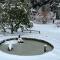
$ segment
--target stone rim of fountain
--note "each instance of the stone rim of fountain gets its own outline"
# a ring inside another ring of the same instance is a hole
[[[22,37],[23,40],[26,40],[24,39],[28,40],[32,40],[45,43],[48,45],[50,45],[52,48],[51,52],[54,48],[54,46],[50,43],[41,39],[31,38]],[[6,39],[0,42],[0,45],[7,41],[16,40],[18,40],[18,38],[8,38],[10,39]],[[46,51],[43,53],[48,53]],[[14,55],[14,54],[13,53],[13,55]],[[32,56],[32,55],[31,54],[31,56]]]

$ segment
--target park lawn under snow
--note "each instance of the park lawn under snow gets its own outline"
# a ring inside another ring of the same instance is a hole
[[[0,41],[8,38],[17,37],[18,33],[22,35],[21,36],[21,37],[34,38],[41,39],[46,41],[50,43],[54,46],[54,49],[50,52],[40,55],[30,56],[23,56],[11,55],[6,53],[2,51],[0,51],[0,60],[49,60],[47,59],[52,60],[60,60],[60,28],[57,28],[55,24],[34,24],[34,28],[33,26],[32,30],[36,30],[42,32],[40,34],[36,32],[28,33],[29,32],[25,33],[27,32],[21,33],[22,32],[19,33],[19,32],[16,34],[11,35],[10,33],[10,36],[8,35],[5,36],[3,35],[0,36]]]

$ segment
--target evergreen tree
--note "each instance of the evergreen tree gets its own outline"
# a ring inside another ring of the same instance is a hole
[[[13,31],[17,31],[17,29],[18,29],[20,24],[28,25],[29,24],[28,11],[26,4],[24,0],[9,0],[5,1],[5,2],[3,6],[2,20],[2,22],[6,24],[6,23],[10,25],[11,29],[11,33],[13,33]]]

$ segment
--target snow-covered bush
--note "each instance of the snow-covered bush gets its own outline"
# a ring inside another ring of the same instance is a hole
[[[56,20],[55,23],[57,27],[60,27],[60,20]]]

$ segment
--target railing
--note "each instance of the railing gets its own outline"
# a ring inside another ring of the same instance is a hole
[[[28,32],[31,33],[34,31],[39,33],[40,35],[40,31],[34,30],[22,30],[22,32],[26,31],[30,31]]]

